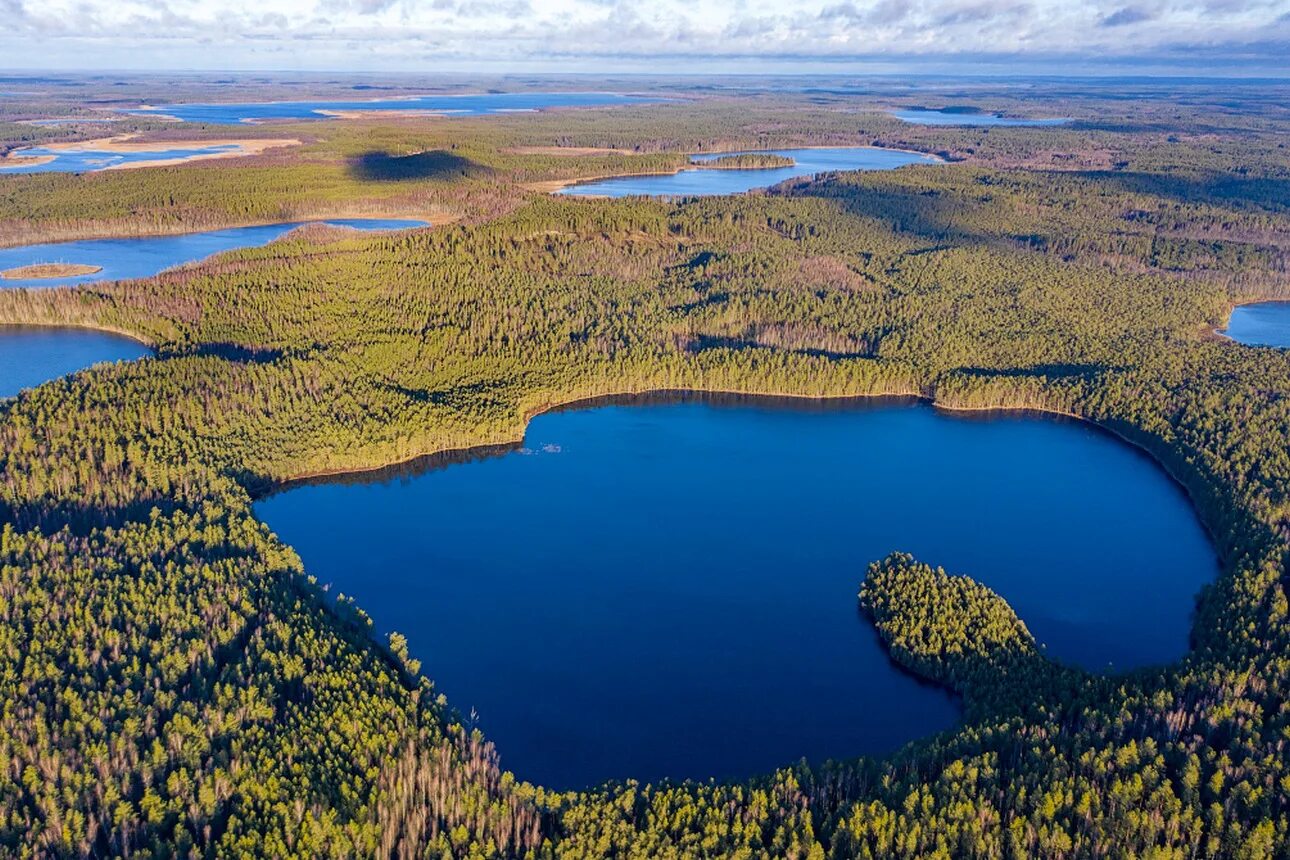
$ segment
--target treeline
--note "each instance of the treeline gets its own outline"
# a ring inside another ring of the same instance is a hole
[[[1053,175],[947,165],[788,184],[772,194],[673,203],[535,198],[490,221],[384,236],[312,231],[155,278],[80,289],[0,292],[0,322],[66,322],[132,331],[155,345],[159,356],[50,382],[0,406],[0,762],[0,854],[85,856],[712,857],[1281,856],[1287,848],[1290,655],[1285,568],[1290,539],[1290,366],[1285,353],[1218,341],[1205,333],[1235,297],[1258,289],[1286,229],[1285,212],[1262,196],[1181,198],[1166,178],[1127,189],[1118,174]],[[290,477],[381,465],[436,451],[517,440],[534,411],[593,395],[679,388],[810,395],[918,394],[955,408],[1024,407],[1057,410],[1095,420],[1150,450],[1191,492],[1220,549],[1224,570],[1199,601],[1193,654],[1179,665],[1105,679],[1054,666],[1037,653],[1021,621],[988,590],[898,556],[876,566],[862,585],[864,605],[904,665],[961,691],[970,703],[964,727],[912,745],[889,759],[793,765],[743,784],[613,784],[584,792],[551,793],[504,772],[495,752],[437,694],[401,641],[374,642],[362,608],[326,593],[251,513],[251,494]],[[1134,235],[1204,233],[1217,249],[1201,262],[1168,263]],[[443,181],[444,194],[474,194],[469,178]],[[1149,216],[1104,218],[1126,206]]]

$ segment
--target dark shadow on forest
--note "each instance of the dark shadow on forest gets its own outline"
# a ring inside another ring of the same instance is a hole
[[[365,485],[404,481],[450,466],[477,462],[523,450],[522,443],[507,443],[439,452],[416,457],[406,461],[375,469],[310,476],[279,482],[251,473],[241,473],[232,475],[257,501],[303,486],[328,485]]]
[[[0,500],[0,524],[12,524],[18,531],[37,530],[47,536],[65,529],[74,536],[85,537],[97,529],[113,528],[119,529],[136,522],[148,522],[154,510],[166,517],[181,510],[194,511],[194,506],[172,497],[153,493],[124,504],[112,504],[96,501],[62,500],[45,503],[39,501],[14,505]]]
[[[740,351],[749,350],[758,350],[834,360],[859,359],[873,359],[876,354],[876,347],[849,351],[835,350],[805,346],[799,347],[790,347],[761,342],[751,338],[707,335],[700,335],[690,339],[685,345],[686,351],[695,354],[710,350],[724,349]]]
[[[1067,379],[1074,378],[1094,379],[1110,371],[1114,371],[1122,368],[1095,364],[1059,363],[1045,363],[1022,368],[995,368],[967,367],[959,368],[957,372],[965,376],[980,378],[1032,378],[1043,377],[1052,379],[1063,378]]]
[[[445,150],[432,150],[408,155],[395,155],[379,151],[369,152],[359,156],[350,164],[350,175],[361,181],[374,182],[395,182],[456,179],[483,176],[491,172],[487,167]]]
[[[192,357],[211,356],[234,362],[247,363],[267,364],[281,359],[286,353],[280,349],[248,346],[229,342],[201,343],[187,349],[172,354],[167,357]]]
[[[1084,171],[1076,175],[1104,183],[1120,191],[1171,198],[1179,202],[1221,204],[1242,203],[1277,212],[1290,210],[1290,179],[1261,177],[1219,172],[1211,172],[1194,176],[1176,175],[1168,176],[1150,173],[1121,171]]]

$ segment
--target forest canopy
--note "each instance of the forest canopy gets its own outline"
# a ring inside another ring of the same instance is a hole
[[[1210,105],[1146,103],[1127,132],[1087,116],[1067,129],[922,129],[874,114],[794,107],[814,119],[788,131],[781,104],[759,101],[492,122],[335,124],[302,160],[135,171],[136,189],[105,175],[0,179],[0,235],[18,242],[43,229],[88,236],[130,224],[143,232],[369,207],[460,216],[428,229],[374,236],[317,228],[147,279],[60,289],[0,290],[0,322],[88,326],[128,333],[154,346],[157,355],[48,382],[0,405],[0,849],[8,856],[791,857],[1283,857],[1290,842],[1290,631],[1286,590],[1290,524],[1290,355],[1214,337],[1234,302],[1287,297],[1290,181],[1283,116],[1235,117]],[[861,606],[900,665],[965,696],[964,724],[885,758],[799,763],[747,782],[613,783],[583,792],[554,792],[529,783],[433,687],[433,659],[419,665],[400,637],[377,642],[362,606],[332,597],[251,511],[253,496],[289,479],[387,465],[430,453],[515,442],[534,413],[597,395],[680,389],[821,396],[900,394],[949,408],[1050,410],[1093,421],[1152,453],[1187,489],[1221,552],[1222,574],[1198,599],[1191,654],[1176,666],[1098,677],[1047,661],[1010,607],[982,586],[897,554],[855,573]],[[952,162],[800,179],[752,195],[672,201],[552,199],[524,186],[601,169],[676,168],[693,152],[861,139],[945,153]],[[634,154],[523,155],[518,147],[606,147]],[[1200,134],[1183,134],[1165,120],[1181,110]]]

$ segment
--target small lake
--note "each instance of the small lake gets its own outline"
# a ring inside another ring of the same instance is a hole
[[[871,147],[840,147],[756,151],[793,158],[794,166],[759,169],[705,169],[698,167],[684,169],[676,174],[624,176],[586,182],[565,187],[557,192],[564,195],[621,197],[640,195],[674,197],[734,194],[771,186],[789,179],[835,171],[868,170],[887,170],[910,164],[939,163],[940,159],[934,156],[904,151]],[[692,155],[691,161],[701,163],[730,155],[749,154],[744,152]]]
[[[88,149],[33,147],[20,150],[13,154],[23,157],[52,158],[52,161],[11,165],[0,162],[0,174],[59,173],[82,173],[98,171],[133,163],[189,158],[237,151],[243,148],[237,144],[221,144],[201,147],[172,148],[162,146],[156,149],[123,151],[112,151]]]
[[[318,100],[257,103],[183,104],[159,105],[126,112],[143,116],[162,114],[187,122],[217,124],[235,124],[275,119],[321,120],[329,118],[329,112],[389,111],[442,114],[446,116],[471,116],[515,112],[529,112],[560,107],[592,107],[655,103],[664,99],[603,92],[527,92],[453,95],[433,95],[403,98],[367,100]]]
[[[0,288],[46,287],[149,277],[172,267],[201,260],[215,254],[239,248],[260,246],[275,240],[308,222],[290,222],[166,236],[114,238],[30,245],[0,249],[0,272],[41,263],[81,264],[101,267],[103,271],[81,276],[36,279],[0,278]],[[331,219],[319,223],[365,231],[391,231],[427,226],[429,222],[416,219],[359,218],[355,219]]]
[[[1290,302],[1265,302],[1235,307],[1222,334],[1240,343],[1253,346],[1267,346],[1283,348],[1290,348]]]
[[[152,354],[148,347],[126,337],[108,333],[76,328],[21,326],[0,326],[0,398],[12,397],[20,391],[80,370],[100,362],[132,360]]]
[[[955,724],[960,710],[952,697],[896,668],[857,609],[855,591],[868,563],[898,549],[979,579],[1004,595],[1054,656],[1090,667],[1131,667],[1174,660],[1186,652],[1195,593],[1217,574],[1216,555],[1184,493],[1143,453],[1086,424],[1038,417],[958,418],[927,407],[886,402],[736,401],[694,397],[548,413],[532,420],[522,450],[419,473],[413,468],[291,488],[255,503],[257,514],[303,557],[307,570],[370,613],[380,634],[401,631],[436,686],[463,715],[477,709],[480,726],[519,777],[557,788],[581,787],[612,778],[745,777],[796,761],[882,753]]]
[[[923,125],[950,126],[1055,126],[1070,122],[1069,118],[1049,118],[1033,119],[1004,116],[982,112],[963,110],[939,110],[918,108],[897,110],[890,112],[896,117],[906,122]]]

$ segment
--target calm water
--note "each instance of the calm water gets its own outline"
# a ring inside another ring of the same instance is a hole
[[[894,668],[856,606],[856,588],[868,562],[899,549],[980,579],[1006,596],[1052,654],[1095,668],[1173,661],[1186,650],[1194,594],[1217,574],[1214,552],[1182,491],[1139,451],[1082,424],[1035,418],[963,419],[924,406],[717,404],[694,401],[661,405],[622,405],[548,414],[531,422],[525,450],[405,478],[301,486],[257,502],[257,513],[301,554],[310,573],[357,599],[381,632],[402,631],[427,674],[464,714],[477,709],[480,723],[517,775],[556,787],[578,787],[610,778],[745,776],[794,761],[884,752],[955,723],[959,709],[947,695]]]
[[[995,114],[921,109],[904,109],[891,112],[895,117],[907,122],[924,125],[951,126],[1048,126],[1061,125],[1069,122],[1068,118],[1052,118],[1034,119],[1006,117]]]
[[[767,152],[792,158],[796,164],[790,167],[745,170],[717,169],[687,169],[672,175],[626,176],[594,181],[567,187],[557,192],[562,194],[619,197],[638,195],[665,196],[689,196],[733,194],[773,185],[795,177],[833,171],[866,170],[885,170],[916,163],[936,163],[940,160],[933,156],[896,150],[867,147],[841,147],[832,148],[772,150]],[[747,153],[721,153],[691,156],[693,161],[709,161],[726,155]]]
[[[128,113],[143,115],[159,113],[185,121],[215,124],[233,124],[271,119],[325,119],[328,111],[407,111],[440,113],[451,116],[481,115],[511,112],[526,112],[559,107],[583,107],[651,103],[662,99],[601,92],[529,92],[426,96],[399,99],[357,100],[323,100],[258,103],[192,104],[160,105]]]
[[[0,398],[12,397],[22,390],[82,369],[99,362],[137,359],[151,353],[149,349],[135,341],[117,335],[81,329],[16,326],[0,326]]]
[[[43,147],[36,147],[20,150],[17,154],[23,156],[53,156],[53,161],[42,163],[10,166],[0,163],[0,174],[64,172],[79,173],[92,172],[131,163],[190,157],[236,151],[243,148],[236,144],[223,144],[202,147],[166,148],[124,152],[86,149],[55,149]]]
[[[101,281],[149,277],[170,268],[233,249],[267,244],[306,222],[291,222],[168,236],[102,239],[0,248],[0,272],[38,263],[60,263],[102,266],[102,272],[69,278],[35,279],[0,279],[0,288],[44,287]],[[429,225],[426,221],[411,219],[367,219],[332,219],[322,223],[367,231],[399,230]]]
[[[1227,336],[1245,345],[1290,348],[1290,302],[1268,302],[1238,306],[1232,312],[1227,327],[1223,332]]]

